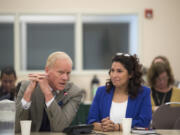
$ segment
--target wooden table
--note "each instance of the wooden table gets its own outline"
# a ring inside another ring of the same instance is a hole
[[[180,135],[180,130],[156,130],[157,133],[161,135]],[[58,132],[57,133],[55,132],[32,132],[31,135],[66,135],[66,134]],[[102,133],[102,135],[104,134],[105,135],[123,135],[122,132],[98,132],[96,133]],[[18,134],[14,134],[17,135],[21,135],[19,132]],[[97,135],[95,134],[89,134],[92,135]],[[129,134],[132,135],[136,135],[134,134]],[[99,135],[101,134],[97,134]]]

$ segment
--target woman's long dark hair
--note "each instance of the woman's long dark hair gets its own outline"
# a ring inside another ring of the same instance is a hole
[[[128,85],[128,94],[130,97],[131,98],[135,98],[138,94],[140,90],[142,82],[143,82],[142,75],[142,65],[139,64],[139,60],[136,55],[132,55],[122,54],[120,55],[119,54],[115,55],[112,59],[112,66],[113,62],[118,62],[122,64],[126,69],[127,70],[129,75],[133,75],[132,76],[129,80]],[[111,91],[114,86],[111,80],[112,79],[108,79],[106,83],[106,91],[109,92]],[[110,75],[111,70],[110,68],[109,73]]]

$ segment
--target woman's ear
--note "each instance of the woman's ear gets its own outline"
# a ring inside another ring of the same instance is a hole
[[[133,73],[132,72],[129,76],[129,80],[130,79],[133,77]]]
[[[110,68],[108,73],[109,73],[110,76],[111,70]]]

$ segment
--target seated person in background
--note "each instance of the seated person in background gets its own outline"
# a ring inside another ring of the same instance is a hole
[[[142,85],[142,72],[141,68],[142,68],[136,55],[131,55],[127,54],[117,53],[113,58],[111,67],[109,72],[110,78],[106,83],[106,86],[99,87],[97,91],[90,109],[88,117],[88,122],[93,124],[95,130],[104,131],[118,131],[122,130],[122,118],[132,118],[132,127],[138,126],[139,127],[148,127],[150,123],[152,116],[151,102],[150,95],[150,89]]]
[[[152,92],[151,93],[152,111],[154,111],[161,105],[167,102],[180,102],[180,90],[174,87],[173,88],[174,81],[174,77],[169,63],[165,56],[157,56],[153,61],[148,71],[147,79]]]
[[[153,60],[151,65],[158,62],[162,62],[163,63],[170,68],[170,69],[172,69],[170,65],[169,60],[164,56],[158,55],[160,56],[155,57],[154,60]],[[178,88],[180,87],[180,82],[178,80],[174,80],[174,84],[173,85]],[[171,70],[171,74],[173,74],[172,71],[173,70]]]
[[[11,67],[6,67],[2,69],[1,72],[0,79],[1,83],[0,90],[0,100],[6,99],[13,100],[11,101],[15,100],[16,96],[16,86],[15,84],[17,79],[15,70]]]
[[[72,61],[70,57],[66,53],[62,52],[54,52],[48,57],[45,69],[45,73],[39,73],[29,74],[29,80],[31,81],[26,81],[22,82],[18,95],[16,105],[16,123],[15,128],[16,132],[20,132],[20,120],[32,120],[32,126],[31,131],[44,131],[59,132],[70,125],[78,110],[79,105],[81,101],[82,96],[82,92],[77,86],[72,83],[68,82],[72,68]]]

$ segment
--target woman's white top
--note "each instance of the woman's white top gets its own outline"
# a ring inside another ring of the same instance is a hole
[[[122,123],[122,118],[125,118],[126,114],[127,106],[128,99],[127,101],[120,103],[114,102],[112,101],[110,112],[110,120],[111,120],[115,123]]]

